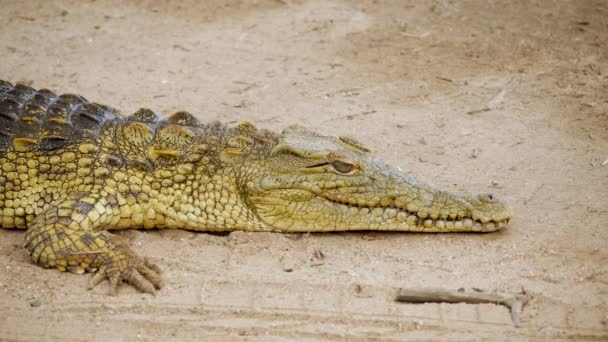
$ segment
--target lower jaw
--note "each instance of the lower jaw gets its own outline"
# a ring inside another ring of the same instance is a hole
[[[505,220],[498,222],[493,221],[482,223],[469,218],[455,219],[443,219],[421,218],[414,214],[390,208],[375,208],[371,210],[357,207],[346,206],[348,218],[351,223],[345,223],[345,226],[350,226],[352,230],[375,230],[398,231],[427,232],[490,232],[502,229],[507,225],[509,220]]]
[[[492,232],[504,228],[504,225],[500,228],[476,227],[466,228],[468,227],[447,227],[441,228],[434,226],[427,227],[423,226],[413,226],[401,223],[381,222],[383,223],[345,223],[341,229],[339,223],[336,230],[362,230],[393,231],[413,232],[436,233],[465,232]]]
[[[405,223],[387,221],[385,222],[368,222],[344,223],[344,229],[336,229],[339,230],[368,230],[391,231],[418,232],[440,233],[459,232],[490,232],[499,230],[505,227],[507,223],[499,225],[494,224],[494,226],[478,224],[468,227],[459,224],[441,225],[412,225]]]

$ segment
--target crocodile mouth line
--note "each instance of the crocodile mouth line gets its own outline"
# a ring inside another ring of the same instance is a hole
[[[321,191],[316,191],[306,187],[293,187],[275,186],[264,190],[279,190],[283,189],[298,190],[307,192],[330,203],[341,205],[351,210],[356,210],[356,212],[352,212],[352,216],[363,216],[374,215],[378,223],[384,222],[397,225],[407,225],[409,230],[414,231],[437,232],[465,232],[469,231],[474,232],[488,232],[498,230],[503,228],[510,222],[510,217],[502,220],[489,220],[484,222],[480,219],[475,219],[469,214],[453,214],[434,217],[423,211],[410,211],[405,208],[395,206],[391,204],[387,205],[374,205],[353,203],[349,201],[341,200]]]
[[[385,220],[390,220],[395,223],[400,224],[406,223],[409,226],[418,230],[430,229],[440,231],[493,231],[504,227],[509,223],[510,218],[502,220],[491,220],[484,222],[478,219],[474,219],[470,216],[459,216],[455,215],[432,218],[427,214],[419,214],[419,212],[413,212],[403,208],[392,205],[385,206],[379,205],[361,205],[350,202],[342,201],[325,196],[320,196],[330,202],[348,207],[357,210],[359,215],[367,215],[379,209],[378,216]]]

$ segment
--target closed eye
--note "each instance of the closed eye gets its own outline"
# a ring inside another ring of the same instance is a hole
[[[342,174],[348,174],[355,170],[355,165],[348,163],[340,161],[333,161],[332,164],[333,168],[338,172]]]
[[[316,171],[321,171],[321,169],[325,169],[326,167],[331,166],[337,173],[347,175],[352,173],[357,170],[356,166],[350,163],[339,161],[334,161],[330,163],[329,162],[325,162],[313,165],[306,167],[307,170]]]

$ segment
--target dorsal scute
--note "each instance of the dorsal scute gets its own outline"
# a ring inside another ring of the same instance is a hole
[[[166,118],[166,122],[180,125],[185,126],[196,127],[200,126],[200,122],[194,115],[189,112],[185,111],[177,111]]]
[[[193,142],[194,135],[188,128],[180,125],[172,124],[162,124],[158,129],[156,135],[156,140],[160,143],[182,148],[189,146]]]
[[[4,148],[12,143],[19,150],[30,150],[37,141],[37,136],[39,131],[42,118],[50,100],[42,103],[42,108],[39,106],[30,106],[29,104],[37,94],[33,88],[22,84],[18,84],[14,86],[8,82],[2,81],[0,84],[0,148]]]
[[[85,98],[82,96],[74,94],[66,93],[68,94],[63,94],[57,97],[57,102],[64,102],[70,106],[76,107],[84,103],[88,103],[89,101]]]
[[[71,121],[74,127],[88,137],[93,137],[97,135],[101,127],[106,121],[119,115],[116,110],[107,106],[97,103],[83,103],[71,114]]]
[[[49,90],[43,89],[35,94],[28,102],[24,104],[24,112],[30,112],[25,114],[32,114],[31,111],[36,110],[40,111],[41,110],[43,111],[42,116],[47,109],[55,99],[56,95]]]
[[[2,80],[0,80],[0,95],[1,95],[9,91],[13,88],[13,86],[10,82]]]
[[[159,119],[159,117],[151,110],[147,108],[141,108],[134,113],[130,115],[125,118],[129,121],[134,121],[146,123],[151,124],[156,124]]]
[[[147,124],[142,122],[134,121],[133,122],[127,121],[123,129],[123,136],[131,145],[138,146],[146,146],[151,143],[154,138],[154,133],[151,127]]]
[[[194,142],[196,129],[191,126],[186,126],[170,123],[166,120],[158,123],[153,141],[146,150],[146,156],[150,159],[156,162],[167,163],[174,163],[184,157]]]
[[[0,148],[4,149],[12,143],[13,136],[15,132],[18,121],[21,108],[25,101],[22,101],[23,97],[18,96],[18,92],[15,91],[15,86],[8,82],[2,82],[0,85]]]
[[[11,98],[4,98],[0,100],[0,118],[4,118],[9,121],[17,121],[21,107],[21,104],[15,100]]]
[[[26,104],[22,110],[22,113],[15,127],[15,133],[13,141],[13,145],[17,151],[28,151],[33,149],[38,144],[38,140],[40,133],[42,124],[44,117],[45,108],[40,106]]]
[[[47,98],[53,99],[58,96],[52,91],[48,89],[44,88],[39,90],[38,90],[34,97],[35,98],[39,96]]]
[[[39,148],[43,150],[52,150],[61,148],[71,143],[77,143],[82,140],[96,137],[105,122],[121,115],[116,109],[96,103],[89,103],[87,99],[79,95],[71,94],[58,95],[47,89],[36,90],[31,87],[21,84],[14,85],[5,81],[0,81],[0,148],[4,148],[12,144],[17,150],[27,150],[33,148]]]
[[[61,98],[61,96],[47,108],[45,118],[42,124],[41,131],[39,136],[40,140],[40,147],[45,150],[53,150],[58,149],[68,144],[73,139],[74,131],[70,118],[73,111],[81,105],[81,102],[77,100],[73,102],[69,101],[73,98],[67,97]]]
[[[238,132],[245,133],[253,133],[257,131],[257,129],[251,122],[247,121],[242,121],[244,122],[240,122],[235,128]]]
[[[3,95],[3,97],[12,99],[16,102],[22,105],[30,99],[36,92],[33,88],[23,84],[16,84],[15,86]]]

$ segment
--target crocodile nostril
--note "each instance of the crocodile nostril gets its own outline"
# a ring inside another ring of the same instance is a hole
[[[481,196],[480,194],[478,198],[482,201],[490,202],[494,202],[496,201],[496,197],[492,194],[482,194]]]

